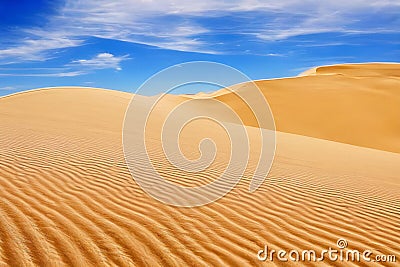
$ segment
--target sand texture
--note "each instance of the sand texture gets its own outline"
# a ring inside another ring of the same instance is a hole
[[[338,238],[347,239],[350,249],[370,249],[376,254],[393,254],[400,260],[400,67],[396,64],[367,64],[318,67],[297,77],[256,82],[269,102],[275,119],[277,147],[275,159],[268,177],[259,189],[252,194],[247,191],[256,164],[257,149],[252,150],[246,170],[240,183],[226,196],[214,203],[196,208],[179,208],[164,204],[145,194],[132,177],[125,163],[122,142],[122,129],[125,112],[132,95],[112,90],[80,88],[60,88],[36,90],[0,98],[0,266],[249,266],[282,265],[278,262],[259,262],[256,254],[265,244],[274,249],[314,249],[318,251],[336,246]],[[255,126],[249,111],[237,101],[235,94],[226,89],[207,95],[167,96],[153,112],[154,118],[149,122],[151,141],[148,145],[157,169],[167,180],[187,186],[197,186],[218,178],[229,159],[229,138],[217,124],[206,120],[195,122],[182,131],[180,139],[184,154],[189,158],[199,157],[198,144],[205,136],[214,139],[219,151],[212,166],[199,173],[184,172],[171,165],[163,155],[158,132],[163,119],[177,105],[189,99],[204,98],[198,109],[210,109],[209,101],[215,99],[227,104],[242,118],[249,132],[250,145],[255,149],[259,145]],[[328,265],[342,266],[342,262],[308,263],[315,266]],[[252,94],[245,84],[235,88],[245,94]],[[140,175],[149,180],[145,169]]]

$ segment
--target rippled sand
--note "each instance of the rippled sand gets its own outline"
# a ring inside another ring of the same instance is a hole
[[[162,204],[144,193],[131,176],[125,162],[122,146],[122,125],[126,109],[132,96],[127,93],[99,89],[61,88],[36,90],[0,98],[0,265],[19,266],[57,266],[61,265],[90,266],[118,265],[123,266],[246,266],[282,263],[257,261],[257,252],[266,245],[273,249],[314,249],[318,251],[335,246],[338,238],[346,238],[350,249],[370,249],[376,254],[394,254],[399,262],[400,218],[400,92],[400,66],[395,64],[371,64],[367,65],[344,65],[316,68],[298,77],[257,82],[270,104],[277,127],[277,151],[271,171],[262,186],[255,193],[249,193],[248,188],[257,160],[257,153],[252,152],[244,177],[235,189],[217,202],[197,208],[179,208]],[[182,173],[168,163],[160,148],[160,141],[155,133],[148,147],[158,170],[170,181],[189,186],[200,185],[219,177],[229,159],[227,137],[218,125],[205,121],[199,121],[182,133],[183,152],[189,157],[198,157],[198,142],[207,136],[213,138],[221,150],[212,166],[199,174]],[[161,118],[176,105],[192,98],[207,98],[220,100],[230,106],[243,118],[250,135],[251,147],[259,146],[248,110],[240,104],[235,95],[225,90],[204,96],[168,96],[157,117]],[[247,94],[253,94],[244,84],[236,88]],[[339,266],[344,263],[328,261],[324,264]],[[145,171],[140,175],[149,180]],[[155,119],[153,127],[160,126]],[[203,108],[208,108],[206,99]]]

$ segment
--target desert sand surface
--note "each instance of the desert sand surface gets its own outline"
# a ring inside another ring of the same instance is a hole
[[[298,77],[279,79],[254,81],[256,85],[260,88],[268,101],[273,113],[277,131],[291,133],[366,147],[400,153],[400,122],[398,118],[400,111],[400,96],[399,92],[400,84],[400,64],[393,64],[372,63],[370,64],[351,64],[317,67],[305,72]],[[223,89],[209,95],[231,106],[243,117],[249,117],[250,111],[230,90]],[[241,92],[245,95],[252,94],[253,84],[234,85],[233,90]],[[255,126],[251,120],[248,125]]]
[[[163,204],[144,193],[132,177],[125,163],[122,142],[122,129],[125,112],[133,95],[111,90],[67,87],[35,90],[0,98],[0,266],[259,266],[284,264],[278,260],[262,262],[257,259],[257,252],[266,245],[272,249],[298,250],[335,248],[339,237],[348,240],[348,249],[372,250],[374,254],[395,255],[400,260],[400,120],[400,66],[395,64],[352,64],[317,68],[299,77],[260,81],[256,82],[268,100],[275,118],[277,145],[275,159],[268,177],[257,191],[249,194],[248,187],[256,164],[257,149],[252,150],[246,171],[240,183],[228,194],[216,202],[197,208],[181,208]],[[255,125],[250,113],[229,90],[222,90],[212,94],[195,96],[167,96],[154,111],[155,119],[151,121],[149,151],[159,171],[168,180],[188,186],[201,185],[218,177],[229,158],[229,138],[218,125],[207,120],[195,122],[182,132],[179,142],[183,144],[183,153],[189,158],[199,157],[198,144],[205,136],[213,138],[220,152],[211,166],[200,173],[182,172],[170,165],[162,153],[161,143],[157,136],[163,119],[174,107],[188,99],[200,97],[203,104],[198,108],[208,108],[207,99],[217,99],[232,107],[245,122],[252,148],[259,146]],[[290,263],[284,265],[343,266],[343,261],[320,263],[310,262]],[[236,88],[246,94],[253,94],[244,83]],[[370,266],[391,265],[387,263],[370,262]],[[349,266],[367,264],[347,262]]]

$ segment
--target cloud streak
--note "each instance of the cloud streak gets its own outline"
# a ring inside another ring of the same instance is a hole
[[[50,34],[44,34],[44,38],[39,36],[32,38],[23,40],[18,44],[8,48],[0,50],[0,59],[5,59],[10,58],[17,59],[20,61],[37,61],[46,60],[50,58],[48,52],[52,50],[66,48],[74,47],[82,45],[83,41],[67,37],[54,35]]]
[[[126,60],[130,60],[129,55],[117,56],[110,53],[100,53],[95,56],[89,59],[84,59],[74,60],[61,68],[60,67],[48,68],[4,68],[0,68],[0,77],[73,77],[85,75],[89,74],[97,70],[104,69],[113,69],[118,71],[122,70],[121,63]]]
[[[10,91],[15,90],[18,88],[11,86],[6,86],[4,87],[0,87],[0,91]]]
[[[120,56],[119,57],[109,53],[101,53],[90,59],[85,59],[75,60],[71,62],[68,66],[75,67],[82,67],[86,69],[109,69],[122,70],[120,63],[125,60],[129,60],[128,55]]]
[[[244,41],[272,42],[300,36],[332,32],[336,33],[355,34],[390,32],[399,33],[400,23],[396,19],[380,21],[374,20],[375,26],[365,25],[359,22],[377,13],[382,14],[381,18],[400,13],[400,1],[390,1],[358,0],[348,1],[342,0],[317,2],[308,0],[297,1],[293,0],[276,1],[252,0],[214,1],[209,0],[199,1],[152,0],[153,1],[133,0],[110,1],[106,0],[67,0],[59,14],[49,18],[49,22],[43,29],[24,29],[26,37],[13,46],[0,48],[0,59],[10,59],[18,61],[34,60],[39,61],[52,58],[54,50],[82,46],[89,37],[94,37],[148,45],[171,50],[213,54],[222,54],[230,50],[240,54],[240,48],[234,47],[227,42],[223,45],[217,45],[221,37],[227,35],[241,35]],[[217,24],[217,19],[226,17],[236,19],[236,24],[223,28]],[[75,64],[102,67],[101,59],[92,58]],[[216,23],[206,23],[215,19]]]
[[[51,73],[0,73],[0,78],[1,76],[4,77],[74,77],[82,75],[87,74],[87,72],[81,71],[68,71],[70,72]]]
[[[167,49],[205,53],[216,53],[222,51],[212,51],[206,48],[209,43],[203,35],[219,35],[214,26],[205,26],[198,22],[198,18],[215,18],[227,16],[236,16],[241,19],[240,24],[230,29],[225,29],[225,33],[232,34],[250,34],[261,40],[268,41],[281,40],[297,36],[330,32],[356,33],[371,32],[371,28],[364,28],[356,23],[362,15],[374,14],[375,12],[392,13],[400,10],[400,1],[379,1],[363,0],[345,1],[341,0],[316,3],[308,0],[298,1],[289,0],[283,1],[240,0],[228,1],[182,1],[178,2],[171,0],[156,1],[124,0],[111,3],[106,0],[91,0],[85,1],[69,0],[63,12],[66,17],[58,17],[61,21],[67,18],[76,18],[81,27],[69,22],[75,33],[93,35],[103,38],[120,40],[151,45]],[[397,25],[385,25],[395,31],[399,31]],[[375,29],[375,33],[383,29]],[[255,17],[250,14],[259,15]]]

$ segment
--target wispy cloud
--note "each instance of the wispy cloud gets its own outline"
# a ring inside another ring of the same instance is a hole
[[[273,57],[283,57],[286,55],[279,53],[269,53],[267,54],[266,55],[266,56]]]
[[[221,1],[206,0],[193,2],[194,1],[156,0],[123,0],[111,2],[107,0],[89,0],[85,1],[73,0],[68,0],[64,11],[71,11],[84,13],[89,10],[95,16],[90,20],[95,21],[104,21],[103,13],[105,12],[114,15],[113,21],[124,22],[132,20],[132,15],[146,16],[158,14],[173,14],[196,15],[219,15],[222,13],[244,11],[276,11],[292,13],[304,13],[313,10],[340,10],[367,10],[373,8],[391,7],[395,6],[399,7],[400,3],[396,0],[354,0],[350,2],[346,0],[326,1],[317,2],[310,0],[304,0],[300,1],[292,0],[273,1],[259,0],[243,0]]]
[[[292,0],[275,1],[255,0],[214,1],[209,0],[197,1],[154,0],[150,1],[136,0],[124,0],[111,2],[107,0],[67,0],[61,16],[56,17],[53,21],[55,25],[66,25],[62,28],[73,36],[92,36],[150,45],[166,49],[204,53],[223,53],[223,47],[221,50],[211,49],[212,43],[207,37],[221,34],[228,34],[251,35],[266,42],[286,39],[297,36],[330,32],[338,32],[352,34],[370,32],[382,32],[382,26],[376,21],[375,28],[358,24],[361,16],[371,15],[377,12],[392,13],[400,10],[400,1],[393,1],[355,0],[351,1],[343,0],[317,2],[309,0],[296,1]],[[240,24],[222,30],[215,26],[199,22],[199,18],[218,18],[227,16],[233,16],[240,20]],[[391,24],[385,23],[383,28],[398,32],[399,24],[395,22]]]
[[[68,37],[56,36],[53,34],[45,34],[41,36],[37,36],[22,40],[19,44],[10,47],[5,49],[0,49],[0,59],[5,59],[10,58],[17,59],[20,61],[39,61],[47,59],[52,56],[48,54],[49,51],[57,49],[75,47],[81,45],[84,41]]]
[[[7,77],[73,77],[83,75],[88,73],[84,71],[68,71],[70,72],[51,73],[0,73],[0,76]]]
[[[13,86],[6,86],[4,87],[0,87],[0,91],[10,91],[18,89],[17,88]]]
[[[242,35],[244,41],[252,38],[265,43],[287,39],[298,36],[333,32],[337,33],[354,34],[392,32],[400,32],[400,23],[397,19],[387,20],[383,18],[400,12],[400,2],[396,0],[351,0],[321,1],[301,0],[303,1],[289,0],[275,1],[253,0],[214,1],[210,0],[198,1],[154,0],[122,0],[118,1],[100,0],[66,0],[65,4],[58,14],[50,18],[48,23],[41,29],[24,29],[27,37],[19,41],[16,45],[0,48],[0,59],[29,60],[44,60],[52,57],[51,51],[83,45],[89,37],[94,37],[155,46],[164,49],[202,53],[219,54],[232,49],[229,42],[219,45],[222,35]],[[207,19],[217,19],[226,17],[234,17],[237,22],[224,28],[219,27],[217,23],[206,23]],[[381,14],[382,21],[375,20],[373,24],[366,25],[359,22],[376,14]],[[95,61],[100,59],[93,58],[83,62],[73,62],[77,64],[89,64],[100,67]]]
[[[85,69],[109,69],[122,70],[120,63],[125,60],[129,59],[128,56],[130,55],[118,56],[114,56],[113,54],[107,53],[101,53],[90,59],[81,59],[72,61],[68,66],[74,67],[78,66],[85,67]]]
[[[361,44],[354,43],[350,44],[343,42],[323,42],[319,43],[309,42],[310,43],[298,44],[295,46],[300,47],[323,47],[336,46],[353,45],[359,45]]]
[[[103,69],[113,69],[118,71],[122,69],[121,62],[130,59],[128,55],[116,56],[110,53],[100,53],[95,56],[89,59],[84,59],[74,60],[61,68],[60,67],[48,68],[5,68],[1,68],[0,77],[73,77],[85,75],[90,73],[96,70]]]

